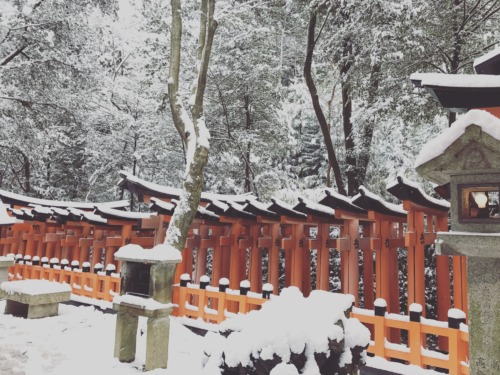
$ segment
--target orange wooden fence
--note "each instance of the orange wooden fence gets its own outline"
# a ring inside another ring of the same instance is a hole
[[[237,313],[245,314],[252,310],[258,309],[268,300],[263,298],[261,294],[253,293],[246,295],[241,295],[239,291],[235,291],[229,289],[224,292],[219,291],[213,287],[208,287],[208,289],[200,289],[198,285],[188,286],[183,286],[175,285],[173,289],[173,301],[178,307],[174,308],[173,315],[181,317],[185,316],[195,319],[200,318],[206,322],[219,323],[223,321],[228,317],[234,316]]]
[[[41,279],[69,284],[72,288],[72,293],[76,295],[107,301],[111,301],[115,295],[119,295],[120,291],[120,277],[108,276],[102,273],[97,274],[70,270],[66,269],[46,268],[47,267],[20,264],[18,263],[9,268],[9,280],[37,279]]]
[[[354,307],[351,316],[360,320],[372,333],[372,339],[367,351],[377,356],[387,359],[397,359],[405,361],[410,364],[422,367],[431,366],[449,370],[450,375],[469,375],[468,356],[468,345],[469,339],[468,326],[461,324],[458,329],[450,327],[448,323],[419,317],[420,321],[411,321],[408,315],[386,314],[379,316],[372,310],[367,310]],[[426,335],[433,335],[445,338],[448,342],[448,354],[426,349]],[[390,342],[390,336],[389,331],[394,329],[407,331],[408,345]]]

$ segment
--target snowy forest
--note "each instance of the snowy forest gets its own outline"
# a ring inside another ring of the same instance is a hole
[[[494,47],[499,37],[500,1],[488,0],[217,0],[215,7],[216,31],[209,63],[204,108],[207,126],[211,134],[209,158],[205,171],[204,190],[222,193],[253,192],[263,200],[285,191],[331,186],[343,194],[354,195],[361,184],[384,196],[386,184],[400,174],[419,181],[413,169],[414,159],[425,142],[453,122],[455,114],[448,113],[425,92],[414,88],[409,78],[413,72],[473,73],[472,61]],[[0,0],[0,188],[31,196],[52,199],[102,201],[125,197],[116,184],[121,169],[147,180],[180,188],[186,163],[184,143],[173,124],[168,97],[171,18],[170,2],[158,0]],[[179,91],[186,105],[190,102],[191,86],[196,69],[197,37],[199,33],[199,1],[185,1],[182,8],[183,33]]]

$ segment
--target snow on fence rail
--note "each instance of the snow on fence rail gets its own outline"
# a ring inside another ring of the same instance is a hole
[[[37,266],[17,263],[13,266],[9,267],[9,281],[15,280],[32,279],[46,280],[69,284],[71,286],[73,294],[106,301],[112,301],[114,296],[120,294],[120,279],[119,275],[107,275],[102,272],[96,273],[83,272],[77,269],[72,270],[70,267],[64,267],[50,268],[42,266]]]
[[[269,299],[272,291],[272,287],[268,283],[263,294],[249,292],[250,286],[247,280],[241,282],[239,291],[227,288],[229,283],[227,279],[220,279],[218,287],[211,287],[203,276],[199,284],[191,284],[189,277],[186,273],[181,279],[181,284],[174,285],[173,292],[173,301],[177,306],[174,310],[172,315],[182,317],[186,316],[195,319],[199,318],[205,321],[219,324],[227,318],[233,316],[237,313],[245,314],[252,310],[256,310]]]
[[[410,315],[387,314],[385,306],[379,304],[373,311],[354,307],[351,316],[356,318],[370,329],[372,336],[367,352],[386,359],[396,359],[403,360],[410,364],[422,367],[431,366],[447,369],[450,375],[469,375],[468,354],[468,346],[469,340],[468,327],[465,323],[465,314],[458,309],[450,309],[448,315],[448,322],[442,322],[421,317],[422,307],[414,303],[410,308]],[[426,335],[433,335],[446,338],[448,342],[448,354],[424,348],[426,343]],[[406,330],[408,334],[408,346],[400,343],[393,343],[389,342],[390,330]]]

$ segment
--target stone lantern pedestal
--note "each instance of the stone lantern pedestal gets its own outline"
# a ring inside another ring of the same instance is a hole
[[[121,362],[131,362],[135,359],[138,322],[140,316],[147,318],[146,346],[146,355],[145,370],[149,371],[158,368],[167,368],[168,358],[169,332],[170,324],[169,317],[172,311],[172,285],[177,264],[182,260],[179,250],[163,245],[159,245],[150,250],[145,250],[137,245],[125,245],[115,255],[116,259],[122,261],[122,274],[120,296],[115,297],[113,301],[113,307],[117,312],[114,355]]]
[[[500,201],[500,120],[487,112],[478,110],[471,110],[438,136],[425,145],[416,162],[417,173],[449,190],[451,207],[451,232],[437,232],[436,248],[437,253],[442,255],[465,256],[467,261],[468,306],[470,331],[469,346],[471,375],[480,375],[500,374]]]
[[[450,233],[438,233],[438,239],[436,245],[437,254],[450,255],[463,255],[467,257],[467,273],[469,320],[471,329],[469,343],[470,362],[471,374],[500,374],[500,233],[491,234],[475,233]]]

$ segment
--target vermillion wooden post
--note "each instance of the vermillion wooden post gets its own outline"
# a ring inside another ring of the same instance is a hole
[[[220,245],[220,239],[222,232],[222,228],[219,226],[213,226],[212,229],[212,235],[215,239],[215,244],[213,248],[212,259],[212,286],[218,286],[220,278],[222,278],[222,248]]]
[[[446,321],[448,312],[451,307],[450,278],[449,257],[446,255],[436,255],[436,274],[437,296],[437,315],[439,321]],[[436,221],[435,225],[436,227],[436,231],[448,231],[448,224],[447,215],[435,217]],[[448,349],[448,340],[443,336],[439,336],[438,340],[440,349],[447,351]],[[428,232],[430,228],[428,223]]]
[[[304,224],[296,224],[292,226],[292,233],[291,235],[293,247],[292,250],[292,258],[291,262],[292,264],[291,285],[298,287],[303,292],[303,280],[302,276],[303,268],[303,246]]]
[[[60,261],[62,258],[62,250],[61,241],[65,234],[64,229],[64,227],[62,226],[56,231],[57,239],[54,245],[54,257],[58,258]]]
[[[371,248],[363,250],[363,275],[364,297],[364,308],[369,309],[374,309],[374,282],[373,259],[373,252]],[[363,225],[363,238],[370,238],[371,236],[373,223],[367,224],[367,223]]]
[[[79,246],[81,250],[80,252],[80,256],[79,261],[80,265],[84,265],[82,264],[90,261],[90,246],[91,248],[93,242],[93,238],[88,238],[88,234],[86,237],[82,238],[79,239]]]
[[[329,248],[327,242],[329,239],[329,234],[330,224],[322,224],[318,226],[318,238],[317,261],[317,289],[327,291],[329,290]]]
[[[38,228],[35,238],[37,245],[36,255],[40,257],[40,258],[44,256],[45,252],[45,244],[43,240],[47,229],[47,227],[45,223],[41,223]]]
[[[230,288],[234,290],[238,290],[240,281],[241,273],[240,266],[241,268],[241,252],[239,248],[238,238],[241,234],[242,228],[241,224],[237,223],[233,223],[232,228],[232,243],[231,247],[230,268],[230,278],[229,276],[230,284]],[[233,305],[232,303],[229,305]]]
[[[260,236],[260,224],[255,224],[250,227],[251,244],[249,266],[250,269],[249,272],[250,290],[253,292],[261,292],[262,288],[262,252],[258,245],[258,240]]]
[[[358,237],[359,221],[354,219],[347,220],[344,220],[343,236],[347,237],[349,242],[349,249],[341,252],[341,266],[343,270],[342,275],[342,292],[345,293],[352,294],[355,298],[355,305],[359,307],[359,271],[358,250],[355,245],[355,241]]]
[[[241,280],[241,252],[239,248],[239,242],[238,238],[242,232],[242,228],[241,224],[237,223],[233,223],[232,228],[232,232],[230,237],[232,241],[231,247],[230,268],[230,273],[229,277],[230,285],[230,289],[237,290],[239,289],[239,284]],[[230,312],[234,312],[238,311],[238,304],[234,302],[228,302],[228,309]]]
[[[93,271],[96,264],[101,262],[101,250],[104,245],[104,231],[102,230],[94,230],[94,241],[92,247],[93,247],[92,254],[92,271]]]
[[[304,297],[308,297],[311,292],[311,250],[309,246],[309,241],[306,239],[310,238],[310,231],[311,227],[308,227],[304,234],[308,238],[303,238],[302,242],[302,269],[301,271],[303,276],[302,285],[302,289]]]
[[[281,247],[284,252],[285,263],[284,267],[285,273],[285,287],[289,287],[292,283],[292,249],[294,245],[294,239],[292,235],[292,231],[293,225],[287,225],[282,227],[282,232],[283,236],[281,242]]]
[[[390,223],[386,221],[376,221],[377,229],[377,236],[380,240],[376,252],[376,298],[382,298],[388,302],[390,294],[389,289],[389,254],[386,242],[390,234]]]
[[[425,270],[424,247],[424,213],[411,210],[408,213],[408,229],[405,241],[408,251],[408,306],[413,303],[417,303],[425,307]],[[424,307],[422,314],[425,317],[425,309]]]
[[[221,273],[221,277],[230,279],[229,278],[230,274],[230,267],[231,249],[230,244],[228,244],[222,243],[222,237],[220,243],[222,254]],[[230,226],[224,226],[222,232],[225,237],[231,235],[231,230]]]
[[[45,253],[44,257],[45,256],[50,260],[53,256],[54,258],[55,251],[55,242],[53,241],[48,241],[48,237],[52,234],[56,234],[56,227],[51,226],[47,228],[47,232],[44,237],[44,241],[46,244]]]
[[[275,293],[279,293],[279,256],[280,248],[279,244],[281,243],[280,238],[280,224],[271,224],[271,247],[268,248],[268,282],[272,284],[274,288]]]
[[[390,314],[391,313],[400,314],[399,293],[399,278],[398,255],[398,249],[393,247],[394,246],[389,245],[389,285],[393,287],[390,290],[390,294],[388,304]],[[390,223],[390,238],[398,238],[398,223]],[[392,330],[395,331],[399,333],[399,330]]]
[[[33,225],[31,225],[29,232],[24,234],[22,238],[26,240],[26,248],[25,255],[28,255],[32,257],[35,255],[35,246],[34,237],[35,233],[34,232]]]

